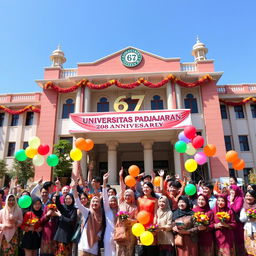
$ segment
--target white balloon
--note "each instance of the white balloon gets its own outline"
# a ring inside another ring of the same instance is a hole
[[[32,161],[35,166],[40,166],[44,164],[44,157],[42,155],[36,154],[38,155],[35,155]]]

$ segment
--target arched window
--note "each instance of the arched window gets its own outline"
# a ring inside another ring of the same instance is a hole
[[[158,110],[163,109],[163,100],[160,99],[162,98],[158,95],[155,95],[151,101],[151,109],[154,110]]]
[[[187,94],[185,99],[184,100],[184,104],[186,109],[191,109],[191,113],[198,113],[198,109],[197,102],[196,98],[194,98],[193,94]]]
[[[72,113],[74,113],[74,109],[75,105],[73,102],[73,99],[67,99],[65,103],[63,104],[62,115],[62,119],[66,119],[70,117],[68,116]]]
[[[109,103],[107,99],[108,98],[102,97],[97,104],[97,112],[109,112]]]

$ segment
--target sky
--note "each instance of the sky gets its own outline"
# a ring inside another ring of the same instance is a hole
[[[180,57],[182,62],[190,62],[194,60],[191,51],[196,41],[197,34],[209,51],[206,58],[215,60],[215,71],[225,71],[218,85],[249,83],[256,83],[255,73],[256,69],[256,21],[255,17],[256,1],[252,0],[241,1],[237,0],[119,0],[75,0],[71,1],[65,0],[0,0],[0,94],[41,91],[35,80],[43,78],[44,68],[51,65],[50,56],[52,52],[60,44],[67,60],[63,68],[75,68],[80,62],[92,62],[105,56],[120,50],[128,46],[132,46],[166,58]]]

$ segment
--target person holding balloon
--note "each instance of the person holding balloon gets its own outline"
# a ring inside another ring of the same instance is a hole
[[[18,207],[15,196],[11,194],[9,194],[6,199],[6,203],[5,207],[1,210],[0,211],[0,240],[1,244],[0,249],[0,255],[12,256],[16,256],[17,255],[18,247],[18,227],[22,224],[23,218],[22,212],[20,208]]]

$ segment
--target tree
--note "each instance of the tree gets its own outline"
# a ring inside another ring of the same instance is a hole
[[[4,160],[0,160],[0,179],[2,179],[8,171],[7,165],[5,161]]]
[[[57,166],[53,168],[54,176],[57,177],[70,177],[72,172],[72,166],[73,160],[71,159],[70,158],[69,154],[72,148],[72,144],[69,141],[65,140],[61,140],[58,142],[59,143],[54,145],[54,154],[56,154],[59,158],[59,162]]]
[[[33,177],[34,177],[34,167],[31,158],[30,160],[29,158],[24,161],[19,161],[15,159],[14,160],[13,166],[11,172],[10,170],[9,175],[13,178],[17,178],[20,185],[21,184],[24,188],[24,185],[26,185],[28,180]]]

